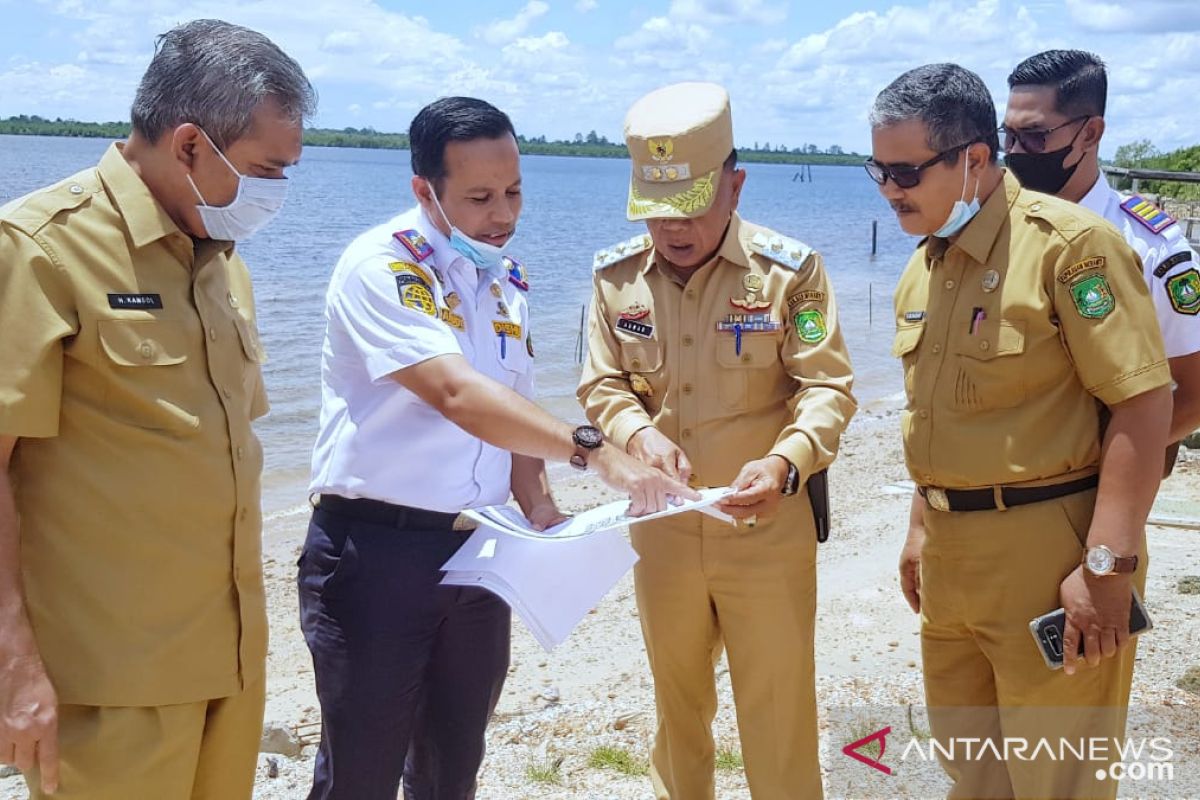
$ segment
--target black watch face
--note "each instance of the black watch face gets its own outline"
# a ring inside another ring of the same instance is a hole
[[[600,446],[603,441],[603,435],[597,428],[590,426],[580,426],[575,430],[574,435],[575,442],[580,446],[589,449],[594,449]]]

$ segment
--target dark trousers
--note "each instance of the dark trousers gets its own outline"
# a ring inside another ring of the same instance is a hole
[[[483,589],[440,586],[441,566],[470,535],[448,530],[413,529],[318,508],[313,515],[298,566],[301,625],[313,659],[317,692],[322,711],[322,736],[309,800],[395,800],[402,782],[405,800],[469,800],[475,796],[476,775],[484,754],[484,730],[499,698],[509,665],[511,611],[503,601]]]

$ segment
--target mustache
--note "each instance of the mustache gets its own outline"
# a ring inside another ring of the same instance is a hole
[[[901,201],[889,201],[889,203],[894,212],[901,213],[909,213],[917,211],[917,207]]]

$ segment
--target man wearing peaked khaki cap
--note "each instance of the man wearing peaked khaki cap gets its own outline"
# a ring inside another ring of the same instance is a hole
[[[749,787],[755,800],[823,796],[817,742],[813,646],[816,531],[809,496],[796,490],[833,461],[841,433],[855,410],[850,366],[821,257],[805,244],[744,221],[735,212],[747,173],[737,168],[728,95],[721,87],[704,82],[661,87],[635,103],[626,117],[625,133],[633,164],[626,216],[645,221],[649,232],[597,253],[588,358],[577,394],[591,420],[620,448],[694,486],[732,486],[737,490],[718,507],[740,521],[737,527],[697,513],[633,525],[631,539],[641,558],[634,571],[640,616],[655,687],[658,722],[651,769],[657,799],[693,800],[714,797],[712,721],[716,710],[714,656],[727,650]]]

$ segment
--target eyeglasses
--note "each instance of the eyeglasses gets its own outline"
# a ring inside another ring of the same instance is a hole
[[[943,151],[918,166],[902,165],[891,165],[878,162],[872,157],[867,159],[864,164],[864,168],[871,179],[881,186],[890,178],[899,188],[908,189],[916,187],[921,182],[921,173],[926,169],[942,161],[961,150],[967,148],[979,140],[973,140]]]
[[[1090,120],[1091,115],[1080,115],[1054,127],[1042,129],[1015,129],[1003,124],[999,126],[998,131],[1003,137],[1003,150],[1007,153],[1012,151],[1014,143],[1019,143],[1022,149],[1028,153],[1036,154],[1045,152],[1048,137],[1054,132],[1077,122]],[[1077,137],[1083,126],[1081,126],[1074,137]],[[1071,143],[1075,142],[1073,137]]]

